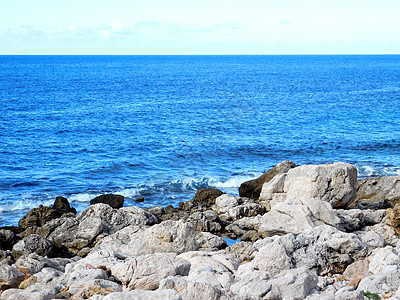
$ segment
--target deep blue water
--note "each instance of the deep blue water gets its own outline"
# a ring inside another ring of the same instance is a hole
[[[135,198],[144,197],[146,201],[139,206],[167,205],[190,199],[198,188],[212,186],[234,193],[241,182],[259,175],[280,161],[288,159],[298,164],[325,163],[344,161],[354,164],[359,168],[359,177],[400,174],[400,56],[376,56],[0,56],[0,226],[14,224],[28,210],[41,204],[50,205],[58,195],[66,196],[79,211],[86,208],[90,199],[99,194],[108,192],[119,193],[126,196],[126,205],[133,205]]]

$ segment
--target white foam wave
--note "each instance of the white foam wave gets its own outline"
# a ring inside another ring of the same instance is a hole
[[[69,196],[68,199],[71,202],[91,202],[89,201],[96,197],[102,195],[102,193],[77,193],[79,194],[74,194]]]

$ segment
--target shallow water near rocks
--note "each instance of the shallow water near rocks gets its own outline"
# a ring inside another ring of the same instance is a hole
[[[234,194],[241,182],[258,176],[282,160],[291,160],[298,164],[316,164],[343,161],[357,165],[360,177],[393,175],[400,174],[400,82],[400,55],[317,56],[0,56],[0,226],[15,225],[28,210],[41,204],[50,206],[57,195],[66,196],[78,211],[86,208],[90,200],[99,194],[118,193],[126,197],[125,206],[138,205],[142,207],[173,204],[191,199],[198,188],[215,187]],[[146,201],[138,204],[133,200],[142,196]]]

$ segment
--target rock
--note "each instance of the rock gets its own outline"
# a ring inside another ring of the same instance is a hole
[[[240,197],[245,197],[253,199],[259,199],[261,191],[264,183],[269,182],[276,176],[278,175],[287,173],[290,169],[297,167],[294,163],[290,161],[284,161],[279,163],[258,178],[244,182],[240,185],[239,189],[239,193]]]
[[[104,297],[103,300],[133,300],[131,299],[140,300],[156,299],[159,300],[182,300],[181,296],[174,290],[169,289],[166,289],[162,290],[151,291],[143,290],[136,290],[127,292],[123,292],[113,293]]]
[[[400,201],[400,176],[388,176],[384,177],[366,178],[358,181],[358,183],[356,199],[352,206],[359,206],[363,208],[367,208],[370,207],[375,209],[380,208],[384,208],[393,207],[396,203]]]
[[[299,201],[286,201],[276,205],[267,213],[261,218],[261,223],[259,226],[258,232],[264,237],[276,235],[283,235],[289,233],[299,234],[318,226],[324,224],[321,220],[315,219],[308,206]]]
[[[346,269],[343,274],[346,280],[349,280],[351,285],[352,285],[356,288],[361,280],[371,274],[369,271],[369,263],[368,259],[362,259],[357,261],[356,261],[349,265]]]
[[[282,235],[288,233],[300,234],[317,226],[324,225],[330,225],[342,231],[352,232],[360,229],[365,226],[365,215],[363,211],[358,209],[345,210],[339,209],[333,209],[329,203],[315,198],[300,198],[296,200],[287,200],[277,204],[268,212],[259,219],[259,224],[255,226],[260,234],[264,236]]]
[[[230,221],[234,221],[241,218],[246,217],[250,217],[255,216],[259,214],[264,214],[265,210],[260,204],[256,203],[252,200],[245,198],[236,197],[228,194],[224,194],[220,196],[215,200],[215,205],[211,208],[219,215],[221,219]]]
[[[357,170],[355,166],[346,163],[338,162],[333,164],[313,165],[306,165],[293,168],[289,170],[286,174],[282,174],[274,180],[274,182],[264,184],[260,195],[260,201],[275,204],[287,200],[296,200],[300,198],[316,198],[330,203],[333,208],[340,208],[345,207],[355,200],[357,183]]]
[[[111,194],[104,194],[106,195],[101,195],[96,197],[90,201],[90,203],[91,205],[99,203],[102,203],[110,205],[111,207],[116,209],[124,207],[123,206],[124,200],[124,196]]]
[[[130,225],[151,225],[157,223],[158,219],[152,214],[134,206],[115,209],[106,204],[100,203],[91,206],[77,215],[76,218],[71,218],[67,219],[59,226],[54,229],[47,238],[54,241],[57,246],[67,248],[70,253],[75,255],[79,253],[83,255],[89,251],[79,252],[97,242],[97,238],[101,235],[105,236],[114,233],[120,229]]]
[[[390,292],[394,292],[399,287],[400,283],[400,272],[389,272],[387,273],[380,273],[371,275],[361,280],[358,286],[357,290],[364,292],[383,294],[381,295],[386,294]]]
[[[74,259],[58,258],[54,258],[50,259],[50,258],[43,257],[35,253],[30,253],[32,254],[22,256],[15,262],[14,266],[20,269],[25,269],[30,274],[35,274],[41,271],[43,268],[48,267],[56,269],[62,272],[64,272],[66,265],[74,261]]]
[[[218,236],[212,234],[208,232],[200,232],[196,234],[196,242],[199,248],[199,249],[203,250],[212,251],[216,251],[220,249],[224,249],[227,245],[224,239]]]
[[[294,242],[296,250],[292,254],[293,259],[296,261],[296,266],[306,266],[310,269],[316,268],[319,274],[322,275],[329,273],[343,273],[349,264],[350,264],[365,257],[369,252],[368,248],[357,235],[350,233],[345,233],[338,230],[333,227],[327,225],[323,225],[312,229],[305,233],[299,234]]]
[[[316,274],[304,267],[300,268],[297,268],[284,271],[274,278],[270,280],[241,280],[231,286],[231,292],[238,295],[240,299],[304,299],[312,290],[316,288],[318,280]]]
[[[18,239],[12,230],[6,229],[0,229],[0,250],[11,250],[13,246],[18,240]]]
[[[372,226],[367,226],[362,230],[365,231],[372,231],[378,234],[385,240],[385,244],[389,245],[394,246],[398,243],[399,239],[398,235],[395,230],[392,226],[387,224],[388,222],[390,225],[390,220],[389,220],[385,218],[381,223],[376,224]]]
[[[30,211],[19,221],[19,225],[22,229],[26,229],[29,227],[37,226],[38,227],[42,226],[47,222],[53,219],[59,218],[61,213],[56,210],[50,207],[46,207],[39,204],[39,208],[35,208]]]
[[[55,293],[51,290],[43,290],[39,288],[41,287],[37,287],[27,290],[10,290],[2,294],[2,299],[17,300],[23,300],[27,299],[32,300],[50,300],[55,298]],[[12,293],[7,293],[10,291]]]
[[[362,241],[370,247],[384,247],[386,244],[386,242],[384,238],[379,234],[372,230],[369,230],[365,231],[353,232],[356,234],[360,237]]]
[[[190,215],[185,221],[192,223],[196,231],[205,232],[218,233],[222,231],[225,226],[226,222],[222,221],[219,217],[214,211],[208,210],[209,211],[200,212],[196,212]]]
[[[145,210],[151,213],[155,216],[160,219],[160,218],[164,213],[165,215],[165,211],[164,207],[160,206],[156,206],[154,207],[146,208]]]
[[[12,255],[11,251],[7,250],[0,250],[0,263],[6,264],[8,265],[12,265],[14,263],[14,259]]]
[[[205,283],[206,285],[214,287],[211,291],[223,291],[225,293],[229,291],[230,287],[234,282],[234,274],[238,267],[238,263],[226,254],[210,252],[206,253],[202,251],[197,251],[195,252],[189,252],[181,254],[178,257],[182,258],[190,262],[191,265],[189,274],[185,281],[196,284],[201,283]]]
[[[28,212],[19,222],[19,226],[23,231],[30,227],[40,227],[42,226],[51,220],[59,218],[64,214],[69,213],[75,214],[76,212],[75,208],[71,208],[67,199],[62,197],[57,197],[52,207],[46,207],[40,204],[38,208],[35,208]]]
[[[387,216],[391,226],[394,228],[398,235],[400,232],[400,203],[396,203],[398,204],[395,204],[394,208],[388,208],[387,211]]]
[[[240,263],[249,261],[253,260],[257,251],[253,246],[253,243],[249,242],[245,242],[241,241],[242,242],[237,242],[229,247],[225,248],[225,252],[229,255],[240,264]]]
[[[197,191],[193,199],[190,200],[186,202],[180,202],[179,207],[180,210],[189,211],[189,212],[194,211],[201,211],[210,209],[215,203],[216,198],[223,194],[221,191],[213,188],[205,188]]]
[[[72,294],[71,300],[80,299],[87,299],[91,297],[96,294],[107,295],[111,293],[115,293],[122,292],[122,286],[114,282],[108,280],[102,279],[95,279],[83,280],[84,279],[74,282],[72,285],[68,287],[68,293]]]
[[[148,228],[133,226],[126,227],[112,235],[106,237],[101,240],[92,251],[96,251],[104,249],[111,250],[122,255],[127,257],[162,252],[167,252],[180,253],[199,249],[196,243],[194,229],[192,224],[179,221],[168,220]]]
[[[304,267],[302,268],[298,268],[285,271],[275,278],[274,278],[267,283],[271,284],[271,290],[263,297],[266,299],[304,299],[314,288],[315,290],[318,280],[316,274]]]
[[[67,199],[68,198],[66,198],[59,196],[57,196],[52,208],[61,213],[71,213],[76,214],[76,209],[72,207],[70,207],[70,205]]]
[[[26,275],[19,270],[6,264],[0,263],[0,291],[3,291],[7,289],[13,288],[17,288],[22,281],[24,280],[25,276]]]
[[[123,261],[123,257],[121,257],[117,254],[112,251],[101,250],[103,251],[94,251],[89,254],[85,257],[73,262],[69,263],[65,268],[65,274],[66,278],[71,277],[74,272],[81,271],[86,271],[89,269],[101,269],[106,272],[107,277],[108,276],[110,268],[115,265]]]
[[[38,235],[33,234],[26,237],[15,244],[12,250],[12,253],[15,259],[17,259],[23,255],[28,255],[32,253],[36,253],[42,256],[47,256],[52,254],[54,246],[54,243],[51,241]]]
[[[400,258],[398,253],[396,249],[391,246],[388,246],[384,248],[379,248],[374,250],[369,258],[370,263],[369,264],[369,271],[374,274],[382,273],[395,272],[399,271],[400,267]]]
[[[190,266],[189,262],[176,256],[176,254],[170,253],[158,253],[154,254],[146,255],[136,257],[132,257],[123,262],[117,264],[111,267],[112,275],[116,277],[124,285],[130,289],[130,290],[135,289],[156,290],[159,286],[161,280],[170,276],[180,275],[181,276],[187,276],[189,272]]]

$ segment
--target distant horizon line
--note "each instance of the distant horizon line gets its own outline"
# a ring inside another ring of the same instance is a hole
[[[320,55],[320,56],[324,55],[328,56],[332,55],[357,55],[361,56],[372,55],[400,55],[400,53],[291,53],[293,54],[285,53],[281,54],[277,53],[250,53],[248,54],[0,54],[0,56],[305,56]]]

